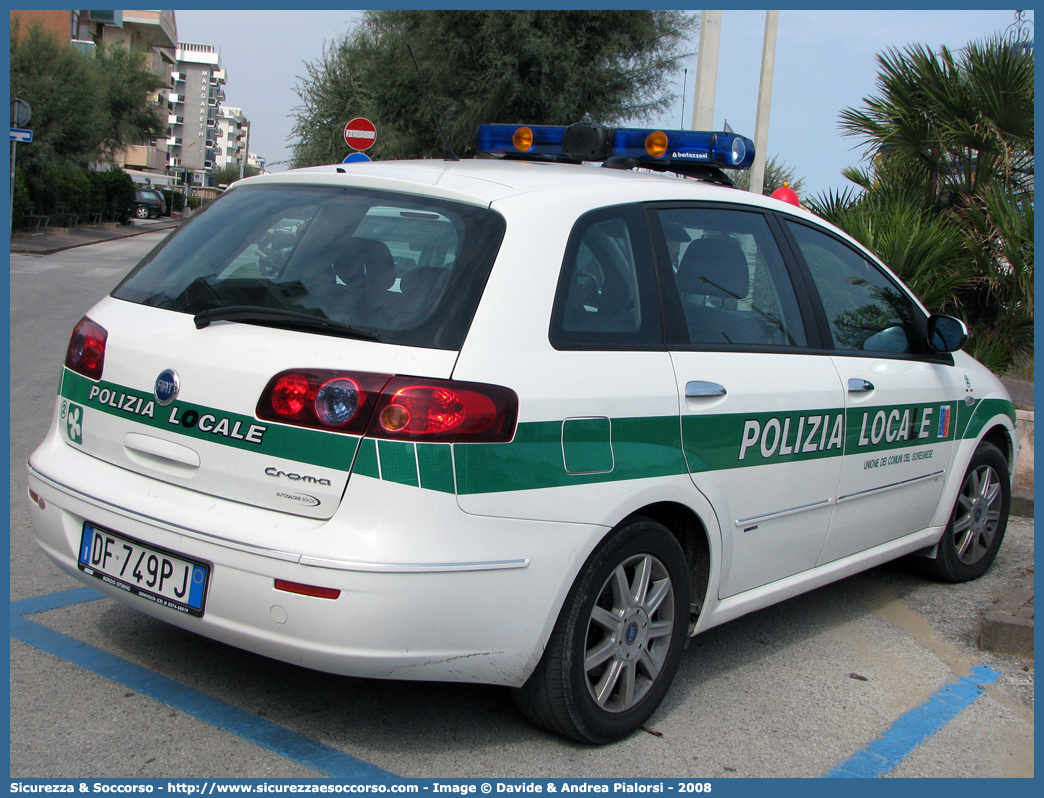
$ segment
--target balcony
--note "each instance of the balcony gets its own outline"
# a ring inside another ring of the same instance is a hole
[[[160,146],[152,146],[132,145],[127,147],[124,157],[124,161],[127,168],[147,171],[162,172],[167,164],[167,152]]]

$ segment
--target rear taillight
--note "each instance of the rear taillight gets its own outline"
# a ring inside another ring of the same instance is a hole
[[[494,385],[397,377],[383,389],[368,434],[374,437],[405,440],[439,442],[503,442],[512,439],[518,408],[517,395],[509,389]]]
[[[518,410],[518,396],[509,389],[498,386],[445,380],[427,380],[378,374],[311,369],[285,371],[272,378],[262,393],[256,413],[262,419],[321,429],[388,439],[433,442],[507,442],[513,437]]]
[[[103,371],[107,331],[99,325],[85,316],[80,321],[74,328],[68,346],[65,364],[68,368],[94,380],[100,379]]]
[[[263,419],[309,427],[359,434],[364,433],[381,388],[392,378],[388,375],[312,369],[285,371],[273,377],[263,392],[257,407],[257,416]]]

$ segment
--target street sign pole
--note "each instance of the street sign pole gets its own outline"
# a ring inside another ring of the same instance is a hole
[[[10,187],[9,228],[9,239],[13,234],[13,202],[15,182],[16,156],[16,141],[32,142],[32,131],[20,130],[31,121],[32,112],[30,104],[21,98],[12,98],[10,119],[11,133]],[[28,138],[23,134],[28,133]]]
[[[10,163],[11,167],[10,185],[9,222],[9,244],[13,234],[13,202],[15,182],[16,154],[16,143],[13,138],[10,145],[11,147]]]

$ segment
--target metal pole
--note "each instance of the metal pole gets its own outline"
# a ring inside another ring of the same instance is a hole
[[[687,86],[687,69],[683,69],[683,90],[681,94],[682,104],[680,118],[680,128],[684,129],[685,94]]]
[[[698,130],[712,130],[713,126],[716,80],[720,34],[721,19],[722,11],[701,11],[701,25],[694,95],[694,103],[691,129]]]
[[[755,146],[755,156],[750,175],[750,191],[757,194],[763,193],[767,152],[767,145],[777,30],[779,11],[766,11],[766,18],[761,72],[754,140]]]
[[[13,199],[15,182],[16,150],[16,142],[12,140],[11,143],[11,166],[10,189],[10,207],[9,211],[10,223],[10,236],[13,236]]]
[[[246,136],[243,153],[240,159],[240,180],[245,176],[245,167],[249,154],[249,138],[251,125],[248,120],[246,132]]]

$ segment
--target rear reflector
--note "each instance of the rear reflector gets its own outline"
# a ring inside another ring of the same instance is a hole
[[[303,595],[327,599],[337,599],[341,592],[339,589],[334,589],[297,583],[284,580],[275,579],[275,589],[283,591]]]
[[[41,508],[39,509],[46,509],[45,503],[43,499],[30,488],[28,492],[31,500]]]

